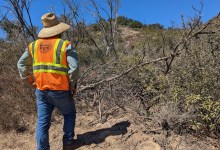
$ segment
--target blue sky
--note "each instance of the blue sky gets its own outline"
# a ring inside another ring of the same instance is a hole
[[[195,11],[192,9],[192,5],[193,6],[198,9],[202,8],[201,7],[200,0],[122,0],[121,8],[119,12],[122,16],[123,15],[127,16],[131,18],[134,18],[144,23],[148,24],[155,23],[159,23],[167,27],[171,26],[171,21],[175,22],[176,26],[181,24],[181,14],[183,14],[186,18],[192,17],[195,15]],[[202,13],[202,17],[203,21],[207,21],[218,14],[220,11],[220,0],[203,0],[203,4],[204,4]]]
[[[119,11],[119,15],[122,15],[133,19],[138,20],[146,24],[160,23],[166,27],[171,26],[172,21],[176,26],[180,26],[181,22],[181,17],[179,16],[183,13],[187,20],[187,18],[195,16],[195,12],[192,8],[192,6],[199,9],[200,7],[200,0],[121,0]],[[40,19],[43,14],[48,12],[52,10],[57,14],[61,14],[63,11],[63,6],[60,0],[33,0],[31,7],[31,16],[33,19],[33,24],[39,26],[40,29],[42,26]],[[208,20],[217,15],[220,11],[220,0],[203,0],[204,5],[202,13],[202,19],[204,22]],[[85,12],[84,15],[91,23],[93,20],[93,18],[86,15],[89,14]],[[1,4],[0,5],[6,5],[4,0],[0,0]],[[102,6],[104,0],[97,0]],[[0,31],[0,36],[4,35]]]

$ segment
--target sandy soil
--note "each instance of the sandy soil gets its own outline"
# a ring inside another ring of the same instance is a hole
[[[182,136],[172,133],[167,137],[165,133],[151,121],[146,118],[141,117],[134,113],[129,113],[125,114],[115,117],[109,116],[107,120],[103,123],[97,119],[97,117],[94,112],[83,114],[77,114],[77,119],[75,131],[76,133],[75,140],[76,138],[76,149],[83,150],[97,150],[101,149],[110,150],[155,150],[159,149],[163,150],[165,146],[166,150],[216,150],[220,149],[219,142],[218,140],[207,138],[203,139],[194,137],[190,135],[182,135]],[[12,131],[8,133],[0,133],[0,150],[32,150],[36,149],[35,138],[35,121],[29,123],[27,130],[21,131],[20,132]],[[53,116],[52,123],[50,131],[50,138],[51,150],[62,150],[62,145],[61,141],[62,137],[62,116]]]

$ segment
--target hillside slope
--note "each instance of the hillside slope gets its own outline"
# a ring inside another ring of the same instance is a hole
[[[83,150],[91,149],[97,150],[101,149],[118,150],[155,150],[158,146],[165,150],[220,150],[220,139],[214,139],[220,131],[218,129],[219,125],[216,121],[219,117],[220,108],[219,97],[220,82],[219,65],[219,58],[220,54],[219,47],[220,36],[219,31],[219,20],[210,27],[205,30],[214,32],[207,35],[201,34],[201,36],[193,38],[187,45],[182,54],[178,56],[171,66],[172,71],[168,74],[164,74],[167,63],[163,62],[147,66],[133,72],[124,78],[112,83],[101,86],[94,90],[82,92],[77,100],[77,104],[81,103],[85,99],[85,108],[76,107],[78,112],[76,126],[76,149]],[[0,132],[0,150],[32,150],[36,148],[35,139],[36,111],[34,91],[21,81],[18,76],[17,69],[15,64],[20,55],[15,44],[9,54],[7,50],[9,45],[5,42],[6,48],[0,53],[2,58],[0,61],[2,73],[0,79],[2,87],[0,87],[1,99],[0,111],[2,115],[0,117],[1,123],[6,124],[7,130]],[[147,61],[162,57],[164,54],[169,55],[171,51],[178,41],[180,34],[178,30],[168,30],[132,29],[125,27],[120,28],[121,51],[119,51],[122,59],[112,66],[106,67],[99,67],[94,70],[88,71],[90,67],[84,64],[85,72],[87,69],[86,79],[82,85],[86,85],[102,79],[116,75],[140,62],[143,59]],[[62,117],[56,113],[52,119],[52,125],[50,131],[50,136],[51,150],[62,150]],[[94,62],[93,66],[99,66],[98,58],[92,50],[90,54],[91,46],[87,45],[81,53],[81,57],[87,58],[85,55],[86,51],[89,59],[92,55],[95,60],[88,63]],[[98,113],[99,102],[99,98],[96,98],[97,92],[103,101],[102,108],[106,118],[100,121]],[[170,101],[176,103],[177,108],[172,109],[173,105],[167,107],[165,111],[161,108]],[[218,133],[212,138],[208,137],[214,133]],[[182,116],[186,116],[185,120],[181,122]],[[129,110],[123,109],[129,106]],[[194,125],[186,123],[196,123]],[[173,125],[173,129],[168,127]],[[155,113],[158,117],[154,118]],[[104,75],[99,77],[100,74]]]

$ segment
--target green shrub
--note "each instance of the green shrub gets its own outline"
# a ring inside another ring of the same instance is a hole
[[[192,94],[190,95],[186,95],[186,102],[185,104],[187,109],[193,109],[193,112],[198,115],[193,116],[191,121],[192,123],[192,128],[196,130],[202,130],[207,129],[205,130],[215,131],[218,124],[220,124],[220,115],[219,117],[220,111],[220,102],[219,100],[215,100],[211,97],[203,97],[200,95],[196,95]]]

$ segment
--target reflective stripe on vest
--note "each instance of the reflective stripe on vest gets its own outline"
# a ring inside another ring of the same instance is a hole
[[[33,61],[33,71],[34,73],[43,72],[54,73],[58,74],[67,75],[68,73],[68,67],[66,65],[62,64],[61,64],[63,60],[63,56],[65,52],[65,48],[66,44],[68,41],[64,41],[60,39],[57,39],[55,43],[53,55],[53,62],[49,63],[42,62],[38,62],[37,57],[37,48],[36,48],[38,44],[38,40],[32,43],[31,45]]]
[[[41,72],[46,72],[55,73],[62,74],[66,75],[68,70],[67,68],[54,66],[50,65],[52,66],[44,65],[39,65],[37,66],[33,66],[33,69],[34,73]]]
[[[36,59],[36,55],[33,54],[36,52],[34,52],[36,48],[37,45],[37,41],[34,41],[34,43],[33,41],[31,45],[32,47],[31,51],[32,50],[33,63],[34,63]]]

